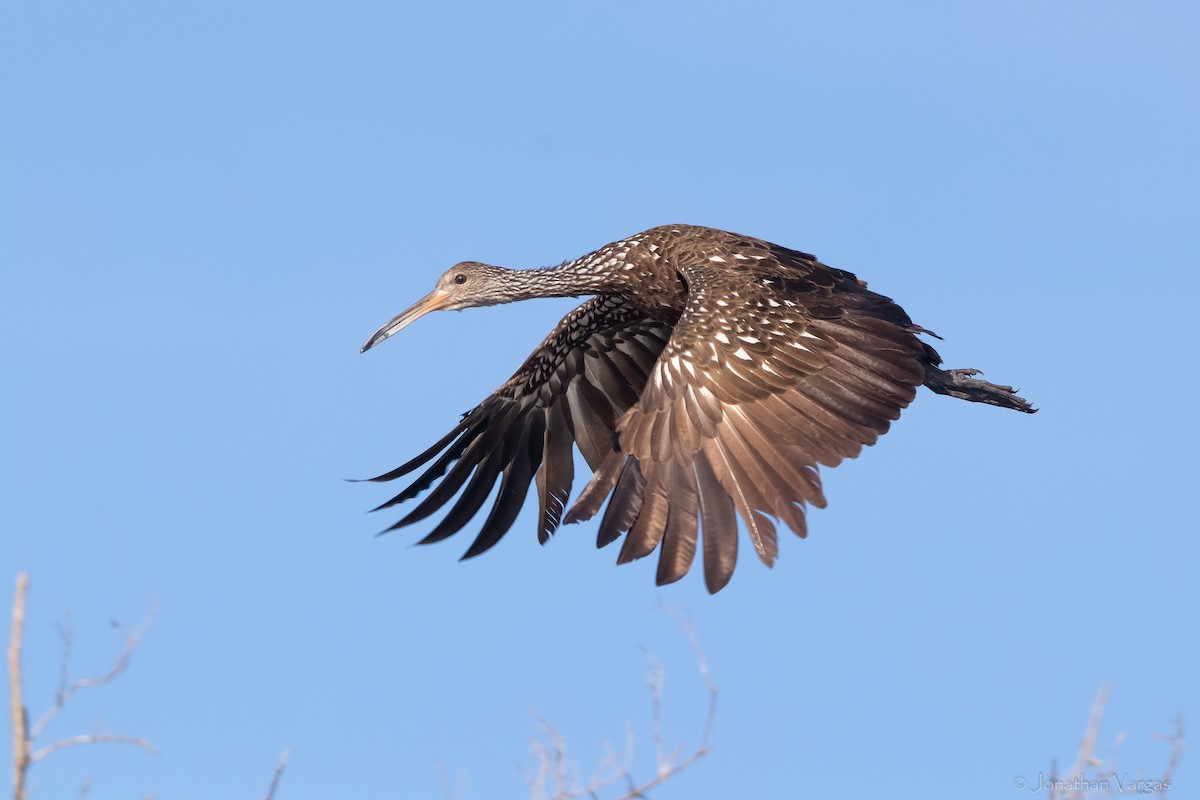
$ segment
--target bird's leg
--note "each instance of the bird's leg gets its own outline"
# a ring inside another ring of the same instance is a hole
[[[972,377],[983,373],[976,369],[965,369],[943,370],[927,364],[925,368],[924,385],[936,393],[974,402],[980,402],[1029,413],[1035,413],[1037,409],[1033,408],[1029,402],[1017,395],[1017,390],[1010,386],[998,385]]]

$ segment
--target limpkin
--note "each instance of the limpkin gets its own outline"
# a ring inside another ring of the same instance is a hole
[[[657,584],[674,582],[688,573],[702,536],[705,585],[714,594],[729,582],[737,559],[739,516],[759,558],[771,566],[778,552],[775,522],[806,536],[805,506],[826,506],[817,466],[833,467],[885,433],[922,384],[940,394],[1032,413],[1036,411],[1011,388],[976,379],[977,369],[942,370],[940,355],[917,334],[929,334],[889,298],[871,291],[855,275],[820,263],[814,256],[747,236],[699,226],[672,225],[653,228],[552,268],[513,270],[476,262],[461,262],[439,277],[434,291],[380,328],[361,348],[365,352],[431,311],[493,305],[532,298],[594,295],[564,317],[515,374],[433,445],[404,465],[370,480],[387,482],[426,467],[410,485],[375,510],[389,508],[434,489],[389,531],[423,520],[457,498],[421,544],[443,540],[466,526],[500,483],[482,527],[463,559],[489,550],[512,526],[533,482],[538,487],[538,540],[544,544],[560,525],[591,518],[608,502],[598,529],[598,547],[624,537],[618,564],[647,556],[658,548]],[[569,511],[567,505],[574,477],[574,447],[594,473]]]

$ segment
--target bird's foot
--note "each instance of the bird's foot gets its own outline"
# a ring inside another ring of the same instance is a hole
[[[967,368],[950,370],[943,370],[930,366],[927,370],[924,383],[934,392],[973,402],[980,402],[1029,413],[1035,413],[1037,409],[1017,394],[1019,390],[1007,385],[998,385],[973,377],[982,374],[981,370]]]

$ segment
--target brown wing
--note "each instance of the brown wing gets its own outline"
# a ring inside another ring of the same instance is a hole
[[[385,509],[413,498],[437,483],[432,492],[388,530],[394,530],[430,516],[458,496],[441,521],[420,543],[440,541],[459,531],[478,513],[498,480],[501,485],[482,528],[463,558],[473,557],[489,549],[509,530],[525,500],[531,482],[537,481],[540,510],[537,535],[543,544],[559,525],[574,477],[573,445],[577,446],[593,470],[613,448],[615,423],[634,403],[671,332],[669,323],[650,321],[616,297],[598,295],[568,314],[507,382],[464,417],[448,434],[408,463],[370,480],[387,482],[429,465],[409,486],[375,510]]]
[[[742,517],[759,557],[770,566],[778,552],[773,518],[805,536],[804,505],[825,506],[817,465],[834,466],[876,440],[912,399],[923,378],[924,345],[918,341],[907,315],[889,299],[868,291],[851,274],[828,268],[804,254],[750,239],[738,265],[727,264],[729,253],[712,259],[701,252],[679,269],[689,288],[688,303],[638,402],[618,423],[620,451],[605,460],[567,517],[568,522],[592,516],[612,493],[598,534],[603,544],[628,531],[618,561],[648,556],[661,544],[658,583],[676,581],[689,571],[702,530],[706,586],[715,593],[730,580],[738,552],[735,511]]]

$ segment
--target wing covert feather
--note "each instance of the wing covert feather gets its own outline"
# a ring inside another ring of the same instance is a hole
[[[705,582],[711,592],[727,584],[737,558],[737,517],[741,518],[758,556],[770,566],[778,554],[775,520],[806,536],[805,506],[825,507],[817,465],[834,466],[875,442],[912,399],[923,378],[925,350],[905,312],[886,297],[867,291],[852,275],[823,266],[803,254],[774,247],[755,269],[728,270],[696,258],[678,267],[690,291],[686,307],[636,403],[615,425],[626,468],[597,474],[584,493],[585,507],[568,519],[594,514],[605,494],[620,495],[622,514],[605,513],[604,543],[629,530],[619,560],[643,557],[660,545],[659,583],[676,580],[686,572],[694,554],[697,527],[703,541]],[[642,485],[623,480],[632,465],[637,466]]]

